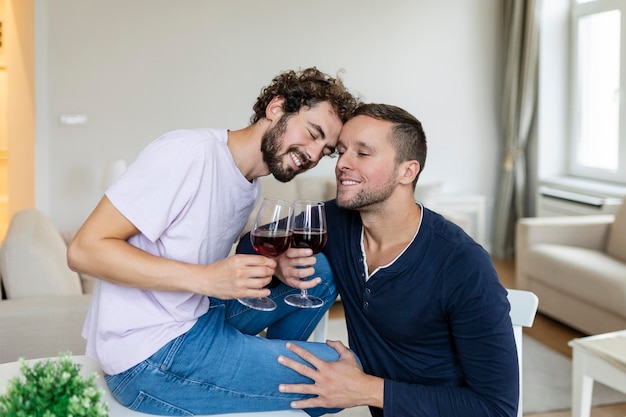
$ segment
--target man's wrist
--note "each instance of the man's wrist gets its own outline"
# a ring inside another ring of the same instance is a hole
[[[384,398],[385,380],[382,378],[370,376],[371,380],[368,384],[369,385],[368,394],[369,399],[367,405],[383,409],[384,403]]]

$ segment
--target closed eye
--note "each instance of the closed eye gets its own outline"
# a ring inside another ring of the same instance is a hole
[[[310,134],[312,138],[317,140],[319,138],[325,139],[326,135],[324,131],[320,125],[313,123],[309,123],[312,129],[308,129],[309,133]]]
[[[320,125],[314,124],[310,124],[312,127],[312,129],[307,129],[310,136],[312,140],[316,141],[323,140],[326,138],[325,132],[323,130]],[[335,156],[336,148],[332,146],[327,146],[322,150],[321,157],[331,157]]]

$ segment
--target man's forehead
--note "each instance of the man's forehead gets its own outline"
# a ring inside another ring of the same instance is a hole
[[[390,143],[386,139],[390,137],[391,131],[393,124],[389,122],[376,119],[366,116],[356,116],[346,122],[340,132],[338,144],[346,145],[349,143],[353,145],[374,147]]]
[[[342,124],[341,120],[338,115],[335,111],[332,106],[327,100],[323,102],[314,103],[310,106],[306,106],[301,109],[301,112],[309,115],[310,117],[321,118]]]
[[[311,107],[304,109],[302,113],[305,116],[306,122],[309,126],[319,132],[322,137],[328,139],[335,141],[343,125],[339,117],[328,102],[323,102],[321,103],[316,103]]]

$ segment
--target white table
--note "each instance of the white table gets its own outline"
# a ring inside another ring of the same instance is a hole
[[[102,376],[102,372],[96,361],[85,356],[71,356],[74,362],[82,365],[81,370],[81,375],[86,376],[96,373],[100,376],[96,380],[97,385],[105,391],[101,399],[108,404],[110,417],[144,417],[148,414],[133,411],[119,404],[112,396]],[[304,411],[298,410],[287,410],[283,411],[258,412],[246,413],[238,413],[215,415],[212,417],[298,417],[309,416]],[[12,378],[20,374],[20,365],[17,361],[0,365],[0,394],[4,394],[8,381]],[[27,360],[28,363],[38,360]]]
[[[619,331],[575,339],[568,343],[573,349],[572,399],[572,417],[590,417],[590,412],[594,380],[626,394],[626,330]]]

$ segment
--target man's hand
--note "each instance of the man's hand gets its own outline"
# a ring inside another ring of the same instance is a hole
[[[256,298],[270,296],[270,290],[264,287],[270,283],[277,263],[272,259],[264,256],[238,254],[221,260],[207,266],[202,278],[198,283],[199,287],[196,292],[222,299],[232,299],[246,297]]]
[[[357,406],[368,405],[383,408],[384,380],[364,373],[358,364],[354,354],[338,341],[327,341],[327,344],[336,350],[340,356],[337,362],[327,362],[320,359],[305,349],[293,343],[287,343],[288,349],[313,366],[311,367],[281,355],[277,361],[283,365],[314,381],[314,384],[281,384],[278,389],[282,392],[289,393],[311,394],[315,397],[290,403],[292,408],[309,408],[313,407],[336,408],[347,408]]]
[[[309,289],[314,287],[321,282],[321,278],[318,277],[307,280],[303,279],[314,275],[315,271],[314,267],[316,260],[311,249],[304,249],[290,248],[277,259],[276,276],[285,284],[291,287],[301,289]]]

